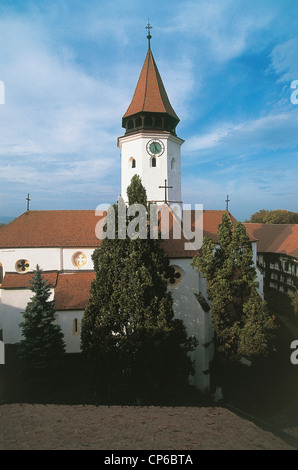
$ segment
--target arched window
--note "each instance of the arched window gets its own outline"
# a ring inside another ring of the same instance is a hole
[[[79,333],[79,321],[76,317],[73,321],[73,335],[78,335]]]
[[[176,166],[176,162],[175,158],[172,158],[171,161],[171,170],[175,170]]]
[[[0,264],[0,286],[2,284],[3,278],[3,267],[1,263]]]
[[[129,160],[129,168],[136,168],[136,161],[132,156]]]
[[[156,157],[152,157],[151,162],[151,167],[156,167]]]

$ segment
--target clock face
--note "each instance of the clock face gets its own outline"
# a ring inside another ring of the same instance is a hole
[[[163,153],[165,148],[163,142],[159,140],[150,140],[147,144],[146,149],[147,147],[147,152],[151,155],[159,156]]]

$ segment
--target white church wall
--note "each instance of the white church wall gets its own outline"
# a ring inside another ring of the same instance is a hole
[[[26,260],[29,264],[29,268],[27,272],[33,271],[36,267],[37,263],[41,269],[49,271],[52,270],[60,270],[61,261],[59,248],[17,248],[15,249],[4,249],[0,250],[0,261],[3,266],[3,275],[6,272],[17,272],[17,262],[20,260]]]
[[[261,272],[257,266],[256,270],[257,274],[257,281],[259,285],[258,286],[257,290],[261,298],[264,299],[264,277],[262,273]]]
[[[12,344],[17,343],[22,339],[20,324],[23,320],[22,313],[25,309],[33,294],[30,289],[10,289],[8,290],[2,289],[2,298],[1,313],[3,329],[3,340],[5,344]],[[49,300],[53,300],[53,289],[51,289],[51,295]]]
[[[65,311],[56,311],[57,318],[57,322],[61,327],[64,336],[64,340],[66,347],[66,353],[77,353],[81,352],[80,345],[81,323],[83,314],[83,311],[75,310],[69,310]]]
[[[191,259],[173,259],[170,264],[181,269],[183,273],[182,280],[173,287],[169,287],[173,297],[173,306],[175,314],[178,318],[182,319],[186,327],[188,334],[194,336],[198,341],[198,345],[191,355],[192,358],[195,362],[195,373],[191,380],[192,384],[200,390],[204,392],[208,392],[210,385],[209,364],[213,357],[213,332],[211,322],[210,314],[205,312],[202,308],[195,295],[201,292],[205,297],[206,291],[205,279],[200,277],[200,274],[190,266]]]
[[[251,245],[252,245],[253,257],[254,264],[256,265],[257,261],[257,242],[252,242]]]

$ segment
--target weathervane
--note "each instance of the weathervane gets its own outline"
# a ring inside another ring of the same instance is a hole
[[[148,30],[148,36],[147,34],[148,44],[148,48],[150,51],[150,40],[152,37],[150,33],[150,29],[154,28],[150,25],[149,20],[148,18],[148,23],[146,27],[144,28]]]

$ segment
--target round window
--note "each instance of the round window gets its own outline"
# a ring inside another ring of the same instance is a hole
[[[168,269],[164,274],[164,278],[167,282],[169,287],[175,287],[181,283],[183,276],[183,271],[179,266],[171,265]]]
[[[73,265],[79,268],[85,266],[87,262],[87,258],[85,254],[82,252],[77,252],[73,255],[72,259]]]
[[[30,265],[28,261],[24,259],[22,259],[17,261],[15,267],[17,272],[18,271],[20,273],[24,273],[28,271],[30,267]]]

